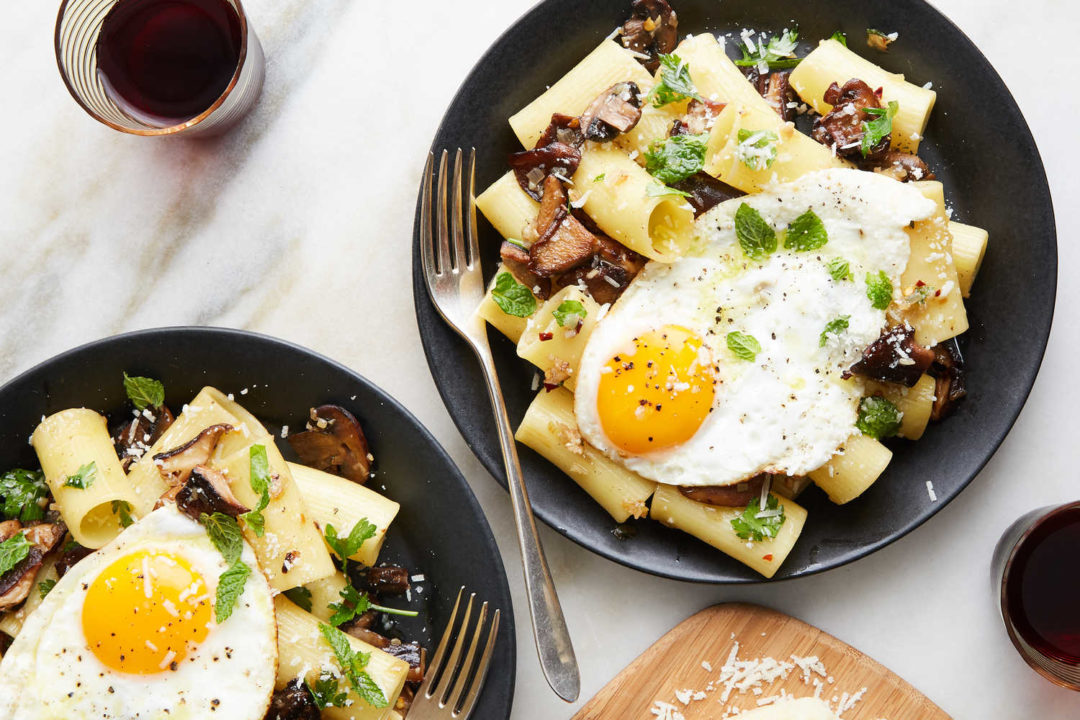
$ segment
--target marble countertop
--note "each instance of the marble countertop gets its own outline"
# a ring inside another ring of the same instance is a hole
[[[533,0],[467,0],[457,3],[366,3],[353,0],[249,0],[246,7],[268,55],[266,90],[254,114],[230,135],[211,141],[151,140],[119,134],[90,120],[68,95],[57,74],[51,40],[57,2],[7,2],[0,30],[0,79],[6,99],[0,128],[0,380],[82,342],[127,330],[174,324],[209,324],[246,328],[286,338],[345,362],[395,395],[433,431],[467,475],[498,536],[519,613],[519,665],[514,720],[568,717],[571,709],[551,694],[540,674],[530,635],[508,498],[483,470],[460,438],[437,395],[424,360],[412,308],[410,245],[415,194],[427,146],[456,87],[484,50]],[[867,559],[819,576],[777,584],[735,588],[695,586],[646,576],[602,560],[544,528],[542,533],[578,652],[585,700],[670,627],[704,606],[721,601],[753,601],[784,610],[851,643],[903,676],[957,718],[1080,717],[1080,694],[1055,688],[1027,668],[1009,644],[990,598],[988,568],[992,546],[1009,523],[1030,507],[1077,499],[1076,441],[1071,415],[1080,404],[1080,385],[1069,377],[1080,343],[1077,321],[1080,287],[1066,281],[1059,286],[1057,316],[1042,372],[1024,412],[1001,449],[969,489],[924,527]],[[1080,251],[1071,238],[1080,221],[1080,158],[1074,125],[1080,110],[1076,92],[1062,89],[1056,70],[1075,64],[1076,50],[1068,31],[1080,24],[1080,6],[1061,0],[1031,0],[1021,13],[1009,0],[937,0],[936,4],[978,44],[1011,88],[1039,143],[1057,206],[1062,278],[1080,271]],[[438,49],[439,62],[396,52],[404,38],[414,47]],[[380,91],[387,83],[423,94]],[[454,25],[453,43],[446,43],[444,27]],[[1020,207],[1015,231],[1024,233]]]

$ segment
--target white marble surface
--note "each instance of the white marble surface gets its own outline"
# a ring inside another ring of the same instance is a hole
[[[519,668],[514,720],[569,717],[570,711],[545,686],[532,648],[507,498],[470,454],[440,402],[424,361],[412,311],[409,247],[415,194],[426,147],[453,92],[484,48],[531,4],[532,0],[373,3],[354,0],[249,0],[247,7],[269,56],[266,91],[253,117],[224,139],[201,143],[126,137],[93,122],[70,100],[57,75],[50,42],[57,1],[7,2],[0,30],[0,81],[6,97],[0,127],[0,375],[3,379],[71,346],[125,330],[172,324],[212,324],[247,328],[284,337],[348,363],[402,400],[443,442],[470,480],[498,536],[519,611]],[[1080,289],[1067,280],[1080,271],[1080,253],[1072,239],[1080,220],[1075,121],[1080,112],[1076,90],[1060,79],[1079,58],[1071,35],[1080,22],[1080,6],[1061,0],[938,0],[938,5],[973,38],[1011,87],[1039,142],[1057,205],[1061,267],[1057,318],[1040,379],[1015,429],[978,480],[927,526],[868,559],[821,576],[773,585],[732,589],[694,586],[645,576],[601,560],[545,529],[543,535],[581,662],[584,700],[672,625],[715,601],[750,600],[777,607],[825,629],[864,650],[912,682],[957,718],[1067,718],[1080,716],[1080,695],[1057,689],[1030,672],[1009,645],[993,609],[987,582],[990,551],[1002,530],[1027,508],[1078,498],[1074,420],[1080,392],[1072,375],[1080,342],[1076,321]],[[406,56],[396,52],[402,40],[428,51]],[[1017,232],[1023,234],[1023,208],[1017,208]]]

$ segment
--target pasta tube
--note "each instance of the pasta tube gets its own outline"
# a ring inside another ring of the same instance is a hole
[[[564,363],[570,375],[562,384],[572,391],[576,384],[576,371],[589,336],[600,315],[600,306],[576,286],[568,286],[549,298],[530,320],[518,343],[518,355],[531,362],[545,372],[552,368],[558,363]],[[579,302],[586,313],[580,319],[580,328],[577,328],[577,321],[569,327],[562,327],[554,315],[564,302]]]
[[[966,298],[970,295],[971,288],[982,263],[988,243],[988,234],[986,230],[972,226],[950,221],[947,226],[952,238],[952,253],[962,296]]]
[[[851,436],[837,452],[830,461],[820,468],[811,472],[810,477],[829,497],[834,503],[843,504],[855,499],[869,488],[880,476],[891,460],[892,454],[890,450],[873,438],[860,434],[856,434]]]
[[[522,240],[525,234],[524,230],[526,226],[534,222],[539,210],[539,204],[521,189],[512,170],[502,176],[475,199],[476,206],[493,226],[504,238]]]
[[[645,503],[655,490],[656,483],[645,479],[619,465],[581,439],[573,410],[574,396],[565,388],[557,388],[551,392],[541,391],[532,402],[516,434],[518,441],[534,450],[561,469],[601,505],[617,522],[622,523],[632,517],[646,517],[648,510]]]
[[[659,485],[652,500],[652,517],[667,526],[679,529],[718,549],[768,578],[775,574],[789,554],[805,523],[807,511],[793,501],[781,496],[777,496],[784,510],[785,519],[775,538],[754,542],[739,537],[731,521],[743,514],[744,508],[717,507],[686,498],[675,486]]]
[[[116,537],[122,529],[119,514],[113,510],[116,503],[127,503],[132,508],[138,508],[138,496],[120,464],[103,416],[91,410],[79,408],[61,411],[43,420],[33,433],[31,441],[62,517],[77,542],[90,549],[98,549]]]
[[[894,404],[903,415],[898,433],[900,437],[916,441],[922,436],[929,422],[935,396],[936,383],[933,377],[924,373],[911,389],[895,383],[867,382],[867,389],[872,394],[880,394]]]
[[[514,343],[518,343],[528,323],[528,318],[515,316],[503,311],[493,299],[492,292],[497,278],[504,272],[509,272],[501,263],[496,270],[495,274],[482,301],[478,306],[476,312],[477,316],[491,325]]]

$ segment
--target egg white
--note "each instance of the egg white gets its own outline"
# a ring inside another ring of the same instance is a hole
[[[87,646],[82,624],[82,601],[95,578],[119,557],[140,550],[165,550],[185,558],[210,585],[211,598],[216,590],[217,578],[227,567],[201,526],[169,505],[155,511],[125,530],[116,540],[76,565],[58,582],[28,620],[0,664],[0,717],[12,720],[46,720],[76,718],[175,720],[216,716],[233,720],[262,720],[268,708],[277,672],[277,639],[272,593],[250,547],[245,543],[242,558],[253,570],[230,618],[220,625],[214,624],[205,640],[173,670],[155,675],[122,674],[101,663]]]
[[[836,169],[812,173],[790,183],[724,203],[698,218],[696,240],[684,257],[670,264],[650,262],[598,324],[589,339],[579,367],[575,396],[575,416],[584,439],[641,476],[667,484],[688,486],[729,485],[765,472],[800,476],[824,464],[852,433],[863,388],[859,379],[841,377],[886,326],[885,311],[873,307],[866,293],[866,273],[884,271],[896,289],[911,252],[905,227],[934,213],[935,205],[914,188],[884,176],[856,170]],[[668,325],[683,326],[700,335],[718,373],[712,410],[694,436],[681,445],[643,455],[624,454],[605,435],[597,409],[598,388],[605,363],[616,354],[626,354],[635,335]],[[734,215],[743,202],[757,210],[774,229],[781,230],[810,208],[825,224],[829,241],[818,250],[799,252],[781,246],[762,262],[749,259],[740,247],[734,228]],[[753,335],[763,349],[752,362],[736,358],[727,347],[726,336],[732,330]],[[853,279],[833,280],[826,264],[835,257],[848,261]],[[819,344],[827,323],[841,316],[848,316],[849,328]]]

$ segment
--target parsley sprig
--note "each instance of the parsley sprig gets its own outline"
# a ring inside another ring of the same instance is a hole
[[[249,482],[252,489],[259,497],[256,507],[240,516],[247,527],[251,529],[257,537],[263,537],[265,530],[265,519],[261,512],[268,507],[270,500],[269,491],[271,479],[266,447],[261,444],[253,444],[249,451]]]
[[[0,475],[0,516],[6,520],[15,519],[25,523],[41,520],[45,514],[45,500],[49,494],[49,489],[45,481],[43,472],[38,470],[12,469]]]
[[[654,107],[662,107],[669,104],[690,99],[702,99],[696,90],[691,78],[689,66],[675,54],[665,55],[661,54],[659,58],[661,65],[661,81],[653,87],[648,96]]]
[[[781,35],[772,37],[764,45],[760,42],[744,42],[739,44],[739,48],[742,53],[742,58],[735,61],[736,65],[743,67],[756,67],[760,69],[787,69],[796,67],[802,59],[795,56],[797,47],[798,31],[785,29]]]
[[[371,654],[353,650],[345,633],[327,624],[320,624],[319,630],[332,650],[350,687],[360,698],[373,707],[378,708],[387,707],[389,703],[382,690],[365,670]]]
[[[731,520],[732,527],[739,538],[759,542],[769,539],[775,538],[786,519],[784,508],[779,502],[777,496],[770,493],[766,502],[765,511],[760,508],[760,498],[754,498],[745,509],[742,514]],[[764,512],[769,512],[767,517],[757,517]],[[779,510],[778,515],[771,512]]]

